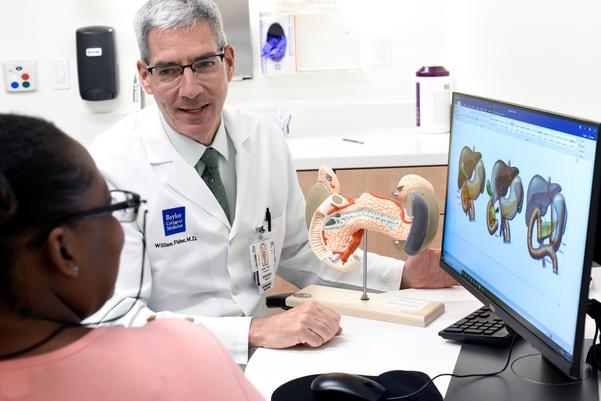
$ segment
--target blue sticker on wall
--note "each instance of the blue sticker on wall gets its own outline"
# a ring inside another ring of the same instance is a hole
[[[162,210],[163,222],[165,236],[167,236],[186,231],[185,212],[185,207],[178,207],[174,208]]]

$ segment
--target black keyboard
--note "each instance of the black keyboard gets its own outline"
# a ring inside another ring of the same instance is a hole
[[[512,335],[507,329],[502,320],[498,318],[496,314],[489,309],[488,307],[484,306],[462,319],[442,330],[437,334],[446,339],[469,342],[502,345],[510,343]]]

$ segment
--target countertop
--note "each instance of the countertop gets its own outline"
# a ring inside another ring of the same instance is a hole
[[[345,135],[338,134],[315,136],[288,136],[287,140],[293,161],[296,170],[313,170],[324,164],[336,169],[345,168],[362,168],[446,165],[448,161],[449,134],[427,134],[419,133],[413,128],[405,129],[377,131],[355,131],[351,134]],[[362,143],[357,143],[343,140],[344,137]]]

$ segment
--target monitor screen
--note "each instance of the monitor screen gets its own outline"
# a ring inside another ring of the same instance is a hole
[[[520,106],[463,94],[453,93],[446,204],[441,265],[486,305],[490,305],[508,325],[540,351],[549,360],[570,377],[579,377],[585,313],[597,211],[598,183],[596,158],[599,124]]]

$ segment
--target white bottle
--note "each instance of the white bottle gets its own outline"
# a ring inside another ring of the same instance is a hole
[[[445,133],[449,132],[450,117],[450,74],[443,66],[426,66],[419,69],[416,73],[416,121],[417,131],[423,133]]]

